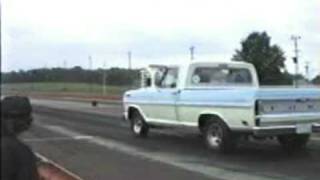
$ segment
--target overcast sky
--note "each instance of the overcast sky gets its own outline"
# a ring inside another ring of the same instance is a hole
[[[78,66],[88,68],[88,56],[91,55],[93,60],[93,68],[102,67],[105,61],[107,67],[118,66],[127,68],[127,51],[132,51],[133,67],[140,67],[146,64],[155,63],[181,63],[189,60],[189,46],[195,45],[195,59],[201,59],[221,61],[229,61],[235,50],[240,47],[240,41],[253,31],[266,31],[272,38],[272,42],[282,47],[287,58],[287,67],[290,72],[294,71],[292,60],[293,52],[293,46],[290,36],[295,33],[302,37],[298,44],[301,50],[300,70],[303,74],[306,61],[310,61],[311,77],[320,72],[320,4],[319,0],[203,0],[105,0],[3,0],[2,5],[2,43],[4,47],[2,70],[6,71],[35,68],[63,66],[65,60],[67,67]]]

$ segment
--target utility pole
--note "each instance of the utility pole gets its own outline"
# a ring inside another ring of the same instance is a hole
[[[128,69],[130,70],[132,67],[132,55],[131,51],[128,51]]]
[[[63,68],[65,68],[66,70],[67,65],[67,61],[65,59],[63,62]]]
[[[88,57],[88,62],[89,70],[92,70],[92,56],[90,54]]]
[[[309,66],[310,62],[308,61],[307,60],[305,67],[305,75],[308,82],[309,82]]]
[[[189,48],[190,52],[190,59],[193,60],[194,60],[194,52],[195,48],[196,47],[192,46]]]
[[[63,62],[63,66],[65,73],[66,71],[67,63],[67,62],[65,59]],[[67,90],[66,89],[66,83],[64,79],[63,86],[63,91]],[[68,73],[66,73],[66,74],[67,74]],[[67,78],[68,78],[68,77],[67,76]]]
[[[102,94],[105,95],[106,93],[106,61],[104,61],[103,68],[103,72],[102,83],[103,91],[102,89]]]
[[[299,39],[300,41],[301,37],[296,35],[292,35],[291,37],[291,41],[292,39],[294,44],[294,49],[295,57],[293,57],[293,60],[295,64],[295,72],[294,85],[297,89],[298,85],[298,81],[299,67],[299,56],[298,41]]]
[[[89,87],[90,89],[88,90],[92,93],[93,88],[92,85],[92,76],[91,75],[92,71],[91,73],[92,69],[92,57],[90,54],[88,57],[89,72],[88,76],[89,74],[89,85],[90,83]]]

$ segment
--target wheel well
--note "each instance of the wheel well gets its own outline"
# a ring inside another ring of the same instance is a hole
[[[129,120],[132,119],[133,115],[135,112],[140,113],[138,109],[134,107],[129,107],[128,112],[128,118]]]
[[[198,121],[198,125],[201,130],[204,126],[205,128],[206,123],[210,121],[220,121],[224,123],[225,123],[222,118],[217,115],[213,114],[204,114],[200,116]]]

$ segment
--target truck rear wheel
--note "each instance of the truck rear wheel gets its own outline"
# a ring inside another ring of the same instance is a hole
[[[236,140],[234,136],[228,127],[224,122],[218,121],[209,121],[205,126],[204,135],[204,139],[206,144],[209,149],[215,150],[222,153],[226,153],[231,152],[235,149],[236,145]]]
[[[305,148],[307,143],[308,143],[310,136],[309,134],[292,134],[288,135],[282,135],[278,136],[278,140],[279,142],[285,150],[289,151],[293,151],[300,150]]]
[[[147,124],[144,120],[142,116],[141,116],[139,112],[135,111],[134,111],[132,115],[132,118],[130,118],[131,128],[131,130],[134,136],[139,137],[147,137],[149,130],[149,128]]]

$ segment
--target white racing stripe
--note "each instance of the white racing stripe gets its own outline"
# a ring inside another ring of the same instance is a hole
[[[201,163],[197,157],[184,156],[179,154],[175,154],[154,152],[149,152],[124,143],[109,139],[97,137],[91,137],[87,142],[102,146],[109,149],[118,151],[131,156],[134,156],[159,162],[177,167],[186,170],[202,174],[212,178],[224,179],[231,180],[259,180],[292,179],[297,179],[293,177],[289,177],[281,175],[271,175],[273,177],[250,174],[243,172],[231,170],[215,167]],[[87,136],[77,132],[69,130],[63,127],[55,126],[41,125],[42,127],[55,132],[68,136]]]

